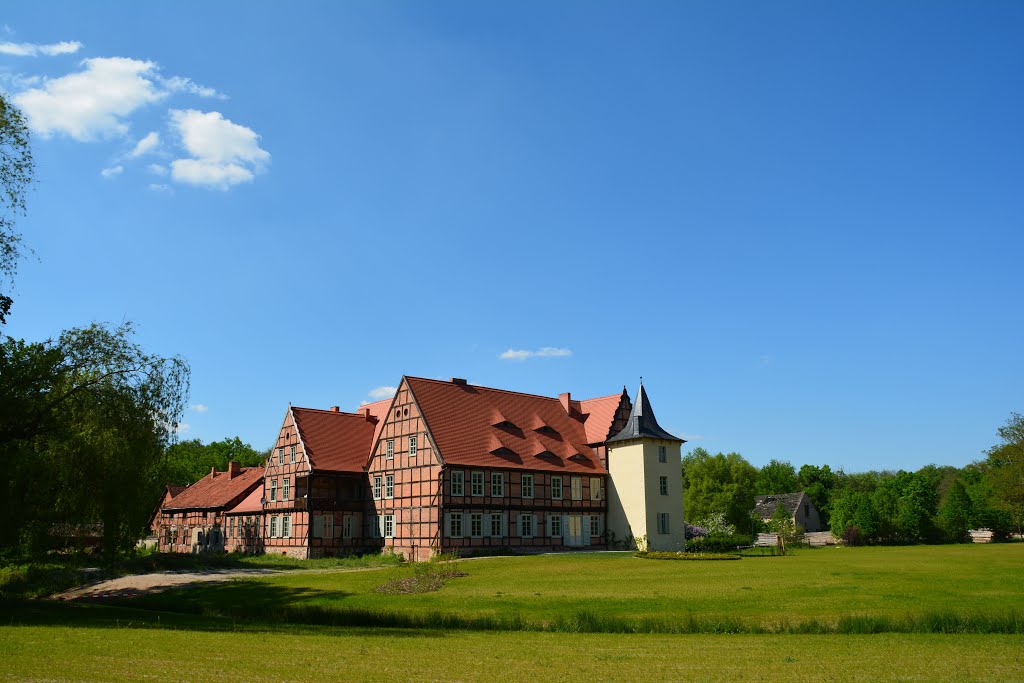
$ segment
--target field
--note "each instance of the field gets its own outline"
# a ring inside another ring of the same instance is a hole
[[[491,680],[768,680],[782,676],[799,680],[1024,680],[1024,544],[1003,545],[882,548],[825,548],[783,557],[746,557],[738,562],[677,562],[637,559],[618,553],[489,558],[458,563],[466,576],[449,580],[440,591],[410,595],[383,595],[375,589],[393,579],[412,576],[412,567],[325,573],[293,573],[173,591],[113,604],[0,603],[0,680]]]

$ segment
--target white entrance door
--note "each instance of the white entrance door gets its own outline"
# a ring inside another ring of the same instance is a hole
[[[584,544],[583,533],[583,517],[579,515],[569,515],[567,518],[565,540],[566,545],[571,546],[581,546]]]

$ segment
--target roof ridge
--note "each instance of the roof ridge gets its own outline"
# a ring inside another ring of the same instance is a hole
[[[333,410],[316,408],[309,408],[294,406],[292,406],[292,411],[297,410],[315,412],[327,414],[357,417],[361,418],[364,416],[359,413],[353,413],[337,410],[338,411]]]
[[[482,385],[467,385],[474,388],[509,394],[524,396],[535,398],[540,398],[555,401],[559,401],[558,397],[547,396],[538,394],[533,394],[525,392],[521,392]],[[417,380],[431,382],[443,385],[456,386],[449,381],[436,379],[410,376],[406,376],[407,379]]]

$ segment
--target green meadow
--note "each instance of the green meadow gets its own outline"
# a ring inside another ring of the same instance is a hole
[[[945,681],[1024,680],[1024,544],[833,548],[802,551],[787,557],[747,557],[735,562],[679,562],[637,559],[621,552],[459,560],[460,577],[448,579],[438,591],[414,594],[383,594],[379,586],[415,575],[414,566],[308,573],[290,572],[220,584],[205,584],[112,603],[72,604],[44,601],[0,602],[0,681],[145,681],[510,680],[716,680]]]

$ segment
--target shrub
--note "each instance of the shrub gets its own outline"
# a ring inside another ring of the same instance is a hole
[[[751,545],[751,539],[745,535],[709,535],[687,541],[686,547],[688,552],[698,553],[707,552],[718,553],[735,551],[738,547]]]
[[[850,525],[845,528],[841,536],[841,541],[848,546],[860,546],[866,544],[866,539],[857,526]]]
[[[732,553],[686,552],[669,552],[655,551],[647,552],[637,551],[633,556],[642,559],[669,560],[735,560],[742,559],[740,555]]]

